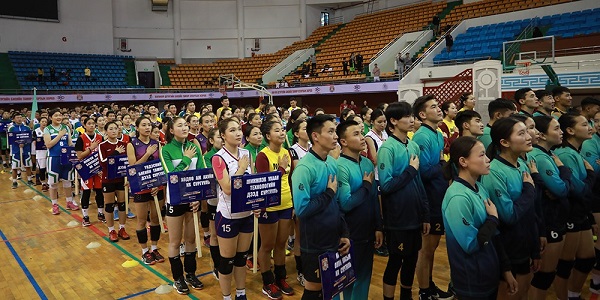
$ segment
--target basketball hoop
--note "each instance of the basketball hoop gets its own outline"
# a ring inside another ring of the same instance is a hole
[[[530,70],[531,62],[527,61],[522,61],[524,62],[517,62],[516,64],[516,68],[520,76],[528,76],[530,72]]]

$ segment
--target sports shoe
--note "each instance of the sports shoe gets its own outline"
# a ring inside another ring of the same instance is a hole
[[[58,204],[53,204],[52,207],[52,213],[53,215],[57,215],[60,214],[60,210]]]
[[[113,230],[109,232],[109,240],[112,242],[118,242],[118,235],[116,231],[117,230]]]
[[[159,263],[163,263],[165,260],[164,256],[161,255],[157,249],[153,250],[152,252],[155,258],[155,261]]]
[[[137,216],[131,212],[131,210],[129,210],[129,212],[127,214],[127,218],[130,219],[134,218]]]
[[[591,293],[596,294],[596,295],[600,294],[600,284],[594,284],[593,280],[590,279],[589,289]]]
[[[130,237],[125,230],[125,228],[120,228],[118,232],[118,237],[124,240],[129,240],[130,238]]]
[[[219,279],[219,274],[217,269],[213,269],[213,275],[218,282]]]
[[[82,226],[85,227],[90,226],[91,224],[89,217],[90,216],[84,216],[82,222]]]
[[[12,185],[12,189],[16,189],[18,186],[17,182],[13,182]]]
[[[247,258],[246,265],[246,266],[249,270],[253,270],[253,258]],[[260,266],[257,261],[257,271],[259,271],[260,270]]]
[[[287,283],[285,279],[281,279],[275,282],[277,286],[284,295],[294,295],[294,291],[292,287]]]
[[[102,213],[98,213],[98,215],[97,216],[99,221],[103,223],[106,223],[106,219],[104,214]]]
[[[193,274],[189,274],[189,273],[185,275],[185,282],[194,289],[200,290],[204,288],[204,286],[202,282]]]
[[[185,254],[185,245],[186,244],[182,243],[179,248],[180,250],[180,256],[184,256]]]
[[[424,289],[426,290],[421,289],[419,292],[419,300],[434,300],[436,299],[432,293],[431,292],[431,287],[428,289]]]
[[[245,294],[243,295],[237,296],[236,294],[235,300],[247,300],[247,296]]]
[[[173,282],[173,288],[180,294],[185,295],[189,293],[189,289],[185,281],[184,276]]]
[[[283,296],[278,286],[273,283],[272,284],[264,285],[263,284],[262,293],[266,295],[269,299],[278,300],[283,298]]]
[[[209,235],[207,236],[205,236],[204,239],[204,244],[205,246],[210,248],[210,238],[211,236]]]
[[[21,180],[22,178],[21,179],[21,174],[19,171],[17,174],[17,180]]]
[[[389,252],[386,245],[385,244],[381,246],[380,247],[375,249],[375,254],[379,256],[386,257],[387,257],[389,256]]]
[[[117,221],[118,219],[119,221],[119,217],[118,210],[114,210],[113,213],[113,220]]]
[[[430,287],[429,289],[433,297],[438,300],[450,300],[454,299],[454,295],[453,294],[449,292],[443,291],[436,286],[435,283],[432,286],[430,283]]]
[[[42,192],[47,192],[49,189],[49,185],[45,183],[43,183],[42,186]]]
[[[67,201],[66,209],[69,210],[74,210],[72,211],[79,210],[79,206],[73,201]]]
[[[27,183],[29,186],[34,186],[35,185],[33,181],[32,180],[28,180]]]
[[[146,251],[142,256],[142,261],[147,265],[154,265],[156,262],[155,256],[154,256],[153,252],[149,251]]]
[[[294,247],[295,239],[296,238],[290,239],[288,237],[287,245],[286,249],[290,251],[292,251]]]
[[[164,232],[167,233],[168,232],[168,228],[166,222],[163,222]]]
[[[448,292],[451,293],[456,299],[456,293],[454,289],[452,281],[450,281],[448,285]]]
[[[301,273],[300,272],[297,276],[297,280],[300,284],[300,285],[304,287],[305,286],[305,282],[304,275]]]

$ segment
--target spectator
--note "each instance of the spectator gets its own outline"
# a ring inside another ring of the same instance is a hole
[[[345,109],[349,108],[348,107],[347,100],[343,100],[342,104],[340,106],[340,113]]]
[[[55,68],[56,67],[52,66],[50,68],[50,79],[51,81],[55,81],[56,77],[55,78],[56,72]]]
[[[405,53],[404,62],[404,70],[406,73],[406,71],[412,64],[412,57],[411,59],[409,52]]]
[[[354,102],[355,101],[351,100],[350,103],[347,108],[351,110],[356,114],[357,107]]]
[[[348,63],[344,58],[342,62],[343,71],[343,75],[348,75],[349,73],[348,67]]]
[[[380,81],[380,77],[381,71],[377,64],[375,64],[372,72],[373,76],[373,80],[374,82],[378,82]]]
[[[40,67],[39,66],[37,72],[38,76],[38,80],[39,82],[43,82],[44,78],[44,72],[42,68]]]
[[[310,59],[311,63],[311,71],[316,71],[317,64],[317,60],[315,55],[313,55],[315,54],[311,55]]]
[[[537,38],[542,37],[544,36],[540,28],[536,26],[537,27],[534,27],[532,34],[532,38]]]
[[[397,73],[399,76],[399,78],[402,78],[403,71],[403,67],[401,53],[398,53],[396,56],[396,65]]]
[[[86,81],[90,81],[91,75],[91,71],[89,67],[90,66],[86,66],[84,70],[85,80]]]
[[[355,52],[352,52],[349,59],[350,72],[354,72],[356,68],[356,57],[354,53]]]
[[[451,34],[447,34],[445,38],[446,48],[447,46],[447,52],[450,52],[454,42]]]
[[[440,19],[439,15],[435,15],[432,20],[433,28],[435,36],[440,34]]]
[[[359,52],[356,56],[355,61],[356,59],[356,67],[359,73],[362,72],[363,68],[363,57]]]

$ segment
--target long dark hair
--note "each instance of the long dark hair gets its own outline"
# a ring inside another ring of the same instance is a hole
[[[502,149],[502,145],[500,143],[501,140],[508,140],[513,133],[513,129],[516,124],[522,122],[514,118],[510,117],[500,119],[492,125],[490,133],[492,141],[487,150],[486,154],[492,161],[496,155],[500,153]]]
[[[306,120],[304,120],[300,122],[295,122],[292,128],[292,134],[293,136],[292,145],[297,143],[298,142],[298,138],[296,135],[299,131],[302,123],[306,123]]]
[[[572,135],[568,135],[567,128],[573,128],[577,122],[576,119],[581,114],[571,111],[565,114],[562,114],[558,121],[560,125],[560,129],[563,131],[563,135],[562,146],[568,146],[569,142],[567,141],[569,137],[572,137]]]
[[[181,119],[185,121],[186,120],[182,117],[177,116],[177,117],[172,118],[167,124],[165,132],[165,139],[166,143],[170,143],[173,140],[174,136],[171,132],[171,129],[173,129],[174,125],[175,122]]]
[[[139,129],[139,127],[141,123],[144,119],[146,119],[151,123],[149,124],[153,125],[151,120],[150,119],[150,118],[143,116],[142,116],[137,119],[136,119],[135,123],[136,129]],[[139,138],[139,130],[136,130],[135,136],[137,137],[135,138]]]
[[[294,125],[297,121],[300,115],[304,113],[302,109],[295,109],[291,113],[285,128],[286,132],[293,128]]]
[[[474,137],[468,136],[463,136],[458,138],[451,144],[449,152],[450,156],[448,163],[444,166],[443,171],[444,176],[447,180],[451,180],[457,177],[459,171],[461,167],[459,161],[460,157],[468,157],[472,149],[477,143],[482,143]]]
[[[212,149],[214,145],[210,141],[211,137],[213,140],[215,136],[216,135],[220,132],[219,131],[217,128],[213,128],[208,132],[207,141],[207,151],[213,150]]]

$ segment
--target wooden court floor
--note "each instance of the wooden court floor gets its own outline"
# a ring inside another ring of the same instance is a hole
[[[0,210],[2,214],[0,221],[0,254],[3,258],[0,264],[0,299],[188,299],[222,299],[218,282],[210,273],[212,269],[208,248],[202,247],[203,258],[198,258],[198,274],[206,287],[199,291],[193,290],[186,296],[179,295],[174,291],[164,295],[158,295],[153,290],[160,285],[171,283],[169,262],[147,266],[140,262],[141,251],[135,236],[135,220],[128,221],[127,229],[132,239],[111,244],[106,237],[107,227],[97,221],[95,204],[90,205],[91,227],[81,227],[81,211],[72,212],[62,209],[65,204],[64,196],[58,197],[62,213],[56,217],[50,213],[51,205],[46,193],[42,193],[40,186],[27,187],[21,180],[17,189],[11,189],[10,173],[0,173]],[[448,286],[449,270],[443,238],[440,247],[436,253],[434,272],[434,280],[443,290]],[[374,268],[369,299],[382,299],[382,275],[388,258],[375,256]],[[246,288],[249,299],[267,299],[261,292],[261,276],[248,271]],[[297,293],[293,296],[287,296],[283,299],[301,299],[302,288],[297,281],[293,256],[287,256],[288,281]],[[158,245],[166,256],[167,236],[163,235]],[[126,268],[121,265],[130,259],[141,263],[134,267]],[[416,279],[413,288],[413,299],[419,299]],[[91,242],[98,242],[101,247],[94,249],[85,248]],[[585,285],[583,296],[587,299],[591,295]],[[71,221],[77,222],[76,226],[68,226]],[[396,299],[400,296],[397,290]]]

